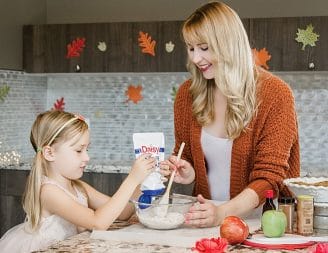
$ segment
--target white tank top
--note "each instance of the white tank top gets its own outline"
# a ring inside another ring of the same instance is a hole
[[[221,138],[215,137],[209,134],[202,128],[201,141],[201,145],[205,156],[207,167],[207,173],[209,182],[209,186],[212,200],[225,201],[230,200],[230,174],[231,164],[232,140],[228,139]]]

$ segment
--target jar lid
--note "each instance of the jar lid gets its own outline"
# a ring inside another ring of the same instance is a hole
[[[299,195],[298,194],[297,199],[302,200],[312,200],[315,198],[311,195]]]
[[[266,190],[265,193],[265,197],[268,198],[273,198],[273,194],[274,196],[273,191],[274,190]]]
[[[282,196],[284,197],[279,197],[278,199],[278,203],[285,204],[294,204],[295,202],[295,198],[291,197],[286,197]]]

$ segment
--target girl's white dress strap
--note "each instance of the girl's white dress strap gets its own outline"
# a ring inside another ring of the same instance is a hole
[[[85,205],[83,206],[87,206],[87,199],[85,195],[78,189],[74,186],[74,189],[77,195],[77,196],[74,195],[65,188],[59,184],[55,181],[49,178],[50,177],[43,176],[42,179],[42,185],[49,184],[57,186],[59,188],[64,191],[64,192],[75,200],[79,202],[79,203]]]

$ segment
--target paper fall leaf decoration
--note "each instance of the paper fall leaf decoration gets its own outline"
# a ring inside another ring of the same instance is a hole
[[[328,243],[317,243],[319,244],[315,244],[315,245],[310,247],[308,252],[311,253],[327,253],[328,251]]]
[[[106,42],[98,42],[98,46],[97,47],[99,51],[104,52],[108,49],[107,48]]]
[[[172,87],[171,95],[172,99],[172,101],[174,101],[176,97],[177,89],[176,87]]]
[[[155,49],[156,41],[151,39],[151,36],[148,35],[148,33],[145,33],[141,31],[139,31],[139,38],[138,36],[139,45],[142,49],[142,53],[149,54],[153,56],[155,56]]]
[[[99,110],[96,110],[98,111],[94,111],[96,112],[94,113],[96,118],[102,118],[103,114],[103,112]]]
[[[65,107],[63,106],[65,106],[64,97],[61,97],[59,100],[58,98],[54,104],[52,109],[55,110],[64,111]]]
[[[173,41],[169,41],[169,42],[165,44],[165,46],[166,52],[170,53],[173,52],[175,46],[176,45],[171,42]]]
[[[4,86],[0,88],[0,101],[3,102],[4,102],[5,98],[8,94],[10,90],[10,87],[8,85],[4,85]]]
[[[141,96],[142,87],[141,85],[137,86],[130,85],[125,93],[125,94],[128,98],[126,102],[128,102],[130,100],[136,104],[141,100],[143,99],[142,94]]]
[[[253,49],[252,50],[255,61],[255,64],[259,66],[261,66],[267,69],[268,71],[269,67],[267,64],[267,60],[268,62],[271,58],[271,56],[266,49],[267,48],[263,48],[260,50],[258,52],[256,48],[255,48]]]
[[[222,238],[218,237],[219,238],[203,238],[197,241],[196,240],[195,246],[191,248],[192,251],[196,251],[199,253],[225,253],[228,246],[228,242],[226,238]]]
[[[294,39],[298,42],[303,44],[302,46],[302,50],[305,50],[305,47],[308,45],[313,47],[315,46],[315,42],[318,41],[318,37],[321,36],[313,32],[314,26],[313,28],[312,24],[308,24],[305,30],[303,29],[298,28],[297,37]]]
[[[82,52],[84,47],[85,47],[85,38],[76,38],[76,39],[71,42],[71,43],[67,45],[67,51],[66,58],[68,58],[79,57],[81,52]]]

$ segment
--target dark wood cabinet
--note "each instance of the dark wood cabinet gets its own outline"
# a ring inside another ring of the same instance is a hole
[[[185,72],[187,55],[184,43],[181,36],[181,29],[182,21],[163,21],[159,22],[128,22],[108,23],[76,24],[28,25],[23,27],[23,67],[26,72],[42,73],[76,72],[78,64],[81,72]],[[249,37],[251,47],[259,50],[265,47],[272,58],[267,63],[271,71],[304,71],[309,70],[309,63],[313,61],[316,70],[328,70],[328,61],[325,53],[328,49],[328,26],[328,17],[291,17],[289,18],[259,18],[242,20]],[[302,44],[295,40],[298,28],[305,29],[308,24],[314,25],[314,32],[320,35],[315,47],[306,46],[305,51],[301,50]],[[86,39],[86,45],[79,57],[66,59],[67,45],[78,37]],[[154,56],[142,53],[138,40],[140,31],[147,33],[156,43]],[[165,44],[171,41],[175,45],[174,50],[169,54],[165,49]],[[106,42],[108,49],[104,52],[99,51],[97,46],[100,41]]]
[[[112,23],[56,25],[42,25],[24,26],[23,31],[23,67],[26,72],[43,72],[47,73],[76,72],[76,66],[79,65],[82,72],[180,72],[186,71],[185,65],[186,61],[186,51],[180,35],[181,21],[164,22]],[[152,40],[156,40],[155,52],[155,56],[148,54],[142,53],[138,40],[140,30],[141,31],[148,34]],[[85,47],[79,57],[66,59],[67,45],[77,38],[85,38]],[[169,53],[165,50],[165,44],[170,41],[175,45],[173,52]],[[103,52],[97,49],[98,42],[106,42],[107,46],[107,50]]]
[[[328,47],[327,38],[328,40],[328,17],[294,17],[289,18],[277,18],[249,19],[249,35],[251,47],[256,47],[257,49],[266,48],[272,57],[268,63],[271,71],[304,71],[309,70],[309,63],[314,63],[314,70],[328,70],[328,61],[326,54]],[[306,46],[304,51],[301,49],[303,44],[296,41],[298,28],[304,31],[309,23],[313,25],[315,33],[319,34],[319,37],[315,47]]]
[[[25,214],[22,207],[22,195],[24,191],[26,181],[29,171],[25,170],[0,169],[0,237],[9,229],[15,225],[23,222],[25,218]],[[112,196],[120,186],[128,174],[122,173],[105,173],[85,172],[83,175],[82,180],[88,183],[102,193]],[[193,184],[187,185],[175,184],[174,182],[171,192],[189,195],[192,195]]]
[[[0,238],[7,230],[15,225],[23,222],[25,218],[25,213],[22,207],[22,196],[25,188],[26,180],[30,171],[24,170],[0,169]],[[116,192],[120,185],[127,175],[122,173],[96,173],[86,172],[81,179],[88,183],[101,192],[109,195],[113,195]]]

